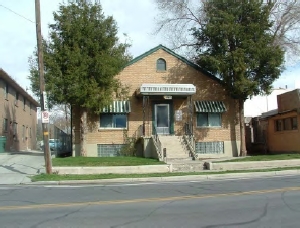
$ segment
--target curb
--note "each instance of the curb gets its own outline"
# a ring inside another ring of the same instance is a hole
[[[221,174],[199,175],[174,176],[168,177],[158,177],[136,178],[122,178],[108,179],[86,180],[75,180],[53,181],[40,181],[34,182],[24,183],[21,185],[87,185],[96,184],[119,183],[135,183],[139,182],[143,183],[148,182],[165,182],[188,181],[196,181],[215,180],[238,179],[242,179],[266,177],[283,176],[295,175],[300,174],[300,170],[286,170],[282,171],[260,172],[241,173]]]

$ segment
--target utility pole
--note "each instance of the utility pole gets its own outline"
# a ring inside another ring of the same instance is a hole
[[[42,129],[43,133],[44,149],[44,154],[46,171],[47,175],[52,173],[52,168],[51,155],[49,147],[49,138],[48,125],[49,124],[44,121],[43,123],[44,116],[42,115],[44,115],[49,118],[48,108],[46,95],[45,91],[44,72],[43,51],[42,43],[41,26],[40,6],[40,2],[39,0],[35,0],[35,4],[36,24],[37,48],[38,50],[38,67],[39,71],[40,93],[40,99],[42,118]]]

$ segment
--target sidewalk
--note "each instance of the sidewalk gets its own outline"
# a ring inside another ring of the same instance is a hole
[[[53,181],[39,181],[37,182],[23,183],[29,185],[91,185],[115,183],[143,183],[150,182],[148,183],[155,182],[169,182],[192,181],[206,181],[213,180],[246,179],[255,178],[272,177],[289,176],[300,175],[300,170],[287,170],[283,171],[258,172],[244,173],[219,174],[197,175],[178,176],[164,177],[159,177],[137,178],[120,178],[110,179],[88,180],[75,180]],[[203,171],[206,172],[208,171]]]
[[[44,157],[43,152],[39,151],[19,151],[21,152],[0,153],[0,185],[5,184],[19,184],[30,183],[31,179],[27,176],[38,174],[44,172]]]
[[[30,176],[45,173],[44,160],[44,156],[42,151],[20,151],[22,152],[4,153],[0,153],[0,185],[9,184],[13,185],[18,184],[44,185],[46,184],[61,185],[84,184],[94,184],[117,183],[157,182],[180,181],[202,181],[214,179],[226,179],[270,177],[274,176],[293,175],[300,175],[300,170],[269,171],[267,172],[253,172],[222,174],[208,174],[212,171],[217,172],[222,170],[201,170],[202,175],[192,175],[180,176],[160,177],[136,178],[119,178],[111,179],[89,180],[58,181],[49,181],[31,182]],[[226,160],[229,158],[223,158],[219,159],[207,159],[200,161],[199,164],[204,162],[220,160]],[[194,164],[198,162],[191,161],[189,164]]]

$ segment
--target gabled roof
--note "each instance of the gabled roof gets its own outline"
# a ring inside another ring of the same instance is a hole
[[[212,79],[222,84],[222,82],[221,80],[205,70],[196,64],[179,55],[170,49],[160,44],[160,45],[157,46],[153,48],[141,55],[135,58],[125,65],[125,67],[129,66],[152,54],[157,51],[161,49],[173,56],[182,61],[188,65],[199,71]]]
[[[12,87],[23,96],[33,104],[34,106],[39,107],[40,105],[35,99],[20,86],[15,80],[11,77],[1,68],[0,69],[0,79],[2,79],[2,78]]]

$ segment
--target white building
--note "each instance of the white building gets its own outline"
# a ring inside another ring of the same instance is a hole
[[[271,110],[277,109],[277,95],[293,90],[291,89],[283,88],[279,88],[277,89],[273,89],[273,90],[270,95],[266,95],[262,96],[262,95],[255,96],[250,99],[247,99],[244,104],[244,116],[247,117],[255,117],[260,116],[263,112],[267,112]]]

